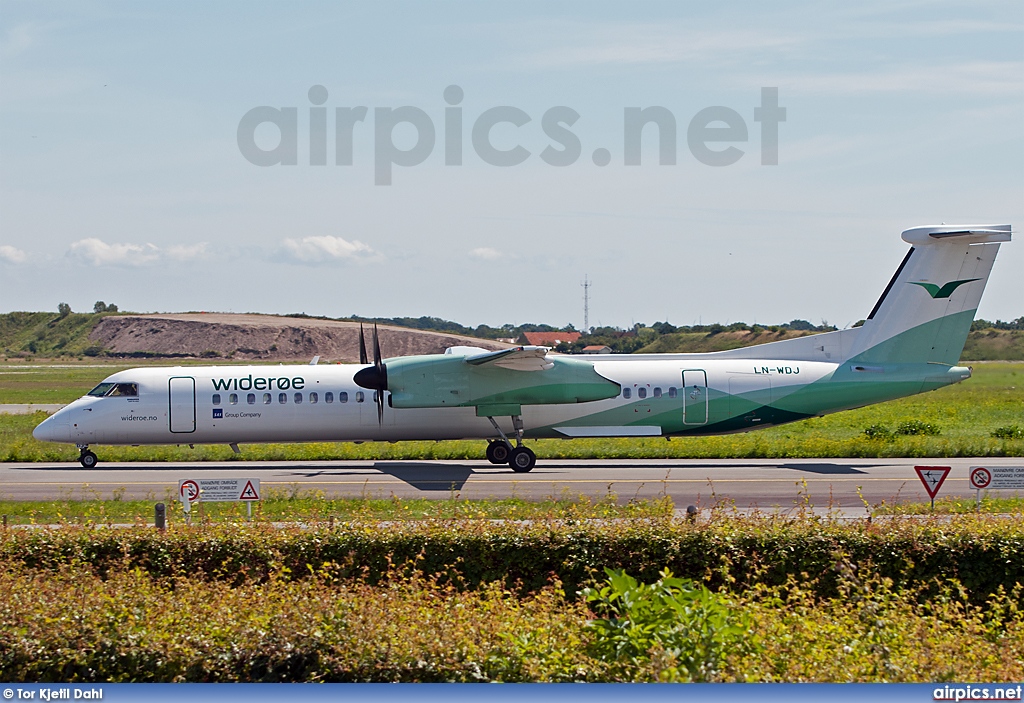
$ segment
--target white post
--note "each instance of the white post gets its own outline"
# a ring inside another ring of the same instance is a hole
[[[190,492],[187,486],[183,486],[184,490],[182,496],[183,511],[185,514],[186,525],[191,525],[191,507]]]

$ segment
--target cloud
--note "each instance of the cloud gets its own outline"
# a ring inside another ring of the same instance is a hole
[[[9,57],[15,56],[24,52],[34,44],[35,38],[35,27],[30,23],[23,23],[10,28],[0,41],[0,54]]]
[[[787,91],[797,93],[849,95],[879,93],[928,93],[951,96],[960,95],[1015,95],[1020,93],[1020,76],[1024,74],[1024,62],[1014,61],[999,62],[991,61],[977,61],[953,65],[937,63],[929,66],[881,67],[875,71],[863,72],[810,74],[778,77],[776,84],[786,86]]]
[[[176,261],[189,261],[201,258],[206,255],[208,243],[204,242],[191,245],[178,245],[170,247],[165,251],[167,257]]]
[[[27,260],[27,256],[25,252],[10,245],[0,245],[0,260],[6,261],[10,263],[17,264],[23,263]]]
[[[774,34],[762,28],[734,29],[723,31],[695,31],[672,25],[667,26],[642,24],[614,25],[594,24],[580,32],[578,28],[561,36],[579,36],[575,44],[557,46],[515,57],[516,64],[545,69],[572,68],[588,66],[696,63],[741,63],[752,54],[763,52],[787,52],[803,42],[799,37],[786,34]],[[729,52],[723,52],[722,47],[729,47]]]
[[[327,235],[306,237],[299,240],[288,238],[283,241],[283,245],[286,255],[294,261],[302,263],[323,263],[342,260],[366,261],[379,259],[380,255],[368,245],[357,240],[349,241],[339,237]]]
[[[72,243],[69,255],[83,257],[95,266],[111,265],[130,266],[139,266],[151,263],[158,259],[160,253],[158,248],[152,244],[141,245],[128,243],[118,243],[108,244],[97,238],[87,238]]]
[[[493,248],[486,247],[482,247],[471,250],[469,254],[472,258],[488,261],[498,260],[504,258],[510,258],[509,256],[502,252]]]

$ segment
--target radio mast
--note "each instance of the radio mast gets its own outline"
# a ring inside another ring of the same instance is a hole
[[[585,275],[585,280],[581,285],[584,290],[584,327],[583,334],[589,334],[589,289],[592,284],[590,283],[586,274]]]

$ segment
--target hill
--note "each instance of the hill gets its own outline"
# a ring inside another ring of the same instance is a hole
[[[29,357],[92,356],[143,358],[198,358],[271,361],[307,360],[318,354],[325,361],[359,361],[358,337],[359,322],[246,314],[198,313],[158,315],[106,314],[71,314],[61,318],[48,313],[11,313],[0,317],[0,342],[7,356]],[[378,326],[382,351],[385,356],[439,353],[449,346],[469,345],[492,349],[506,348],[511,345],[491,340],[398,327]],[[366,344],[371,355],[369,331]]]
[[[662,335],[652,342],[640,348],[636,353],[704,353],[725,350],[805,336],[813,332],[797,330],[778,330],[762,329],[760,330],[726,331],[718,333],[696,332],[680,332]]]
[[[42,312],[14,312],[0,315],[0,348],[6,358],[112,357],[119,358],[198,358],[275,361],[307,360],[318,354],[326,361],[356,361],[358,357],[358,321],[293,316],[211,313],[137,315],[124,313],[71,313],[63,316]],[[559,351],[574,352],[589,344],[607,344],[620,353],[707,353],[803,336],[816,331],[787,325],[765,327],[735,323],[729,326],[711,325],[700,328],[678,328],[658,322],[652,327],[637,326],[631,330],[603,328],[571,345],[560,345]],[[472,329],[436,318],[395,318],[379,328],[384,356],[438,353],[452,345],[472,345],[494,350],[511,346],[503,342],[452,332],[459,329],[487,333],[519,331],[513,327]],[[1024,320],[1009,322],[977,320],[969,335],[962,357],[963,361],[1024,360]]]

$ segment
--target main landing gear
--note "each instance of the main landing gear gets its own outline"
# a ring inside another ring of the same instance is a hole
[[[487,418],[500,436],[501,440],[493,440],[489,442],[486,452],[487,459],[494,464],[503,464],[508,463],[512,470],[519,473],[529,472],[536,465],[536,456],[534,452],[524,445],[522,441],[523,433],[523,425],[521,416],[513,414],[512,419],[516,434],[516,446],[514,447],[492,416]]]
[[[80,450],[79,461],[84,468],[91,469],[95,467],[98,462],[98,458],[96,454],[89,450],[88,445],[76,445]]]

